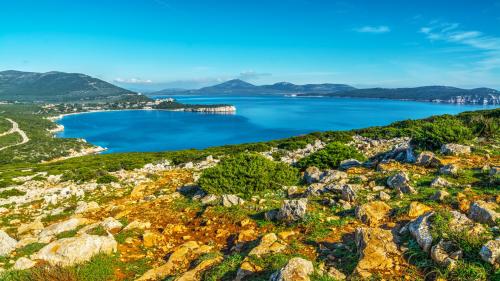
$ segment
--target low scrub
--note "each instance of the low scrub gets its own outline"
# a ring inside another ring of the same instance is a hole
[[[217,166],[205,170],[202,175],[199,181],[199,185],[206,191],[213,194],[238,194],[247,198],[257,193],[276,190],[283,186],[293,185],[298,183],[299,177],[297,169],[280,162],[275,162],[257,154],[239,154],[227,158],[221,161]]]
[[[365,157],[353,147],[352,147],[340,142],[333,142],[328,144],[325,148],[314,153],[302,159],[297,163],[297,167],[304,169],[311,166],[315,166],[321,169],[334,168],[338,168],[341,161],[348,159],[356,159],[361,161],[365,161]]]

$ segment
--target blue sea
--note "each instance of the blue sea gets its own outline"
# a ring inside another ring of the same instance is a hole
[[[66,128],[57,137],[70,138],[83,138],[93,144],[108,148],[105,153],[157,151],[175,150],[206,147],[262,141],[284,138],[317,131],[336,130],[345,130],[380,125],[386,125],[399,120],[422,118],[440,114],[454,114],[465,111],[494,108],[491,106],[458,105],[373,99],[293,97],[277,96],[220,96],[216,97],[194,96],[176,96],[177,100],[184,103],[199,104],[217,104],[222,103],[235,105],[238,111],[234,114],[212,114],[150,110],[141,110],[98,112],[65,116],[58,122]]]

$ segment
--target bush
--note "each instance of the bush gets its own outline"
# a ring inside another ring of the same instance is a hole
[[[114,176],[109,174],[106,174],[98,178],[96,182],[100,184],[105,184],[113,182],[118,182],[118,178]]]
[[[302,159],[297,163],[297,167],[304,169],[311,166],[315,166],[321,169],[334,168],[338,168],[341,161],[348,159],[356,159],[362,161],[366,159],[363,155],[354,148],[340,142],[333,142],[328,144],[325,148],[314,153]]]
[[[256,193],[275,190],[283,186],[293,185],[298,183],[299,175],[296,169],[280,162],[273,162],[258,154],[239,154],[222,160],[217,166],[205,170],[199,180],[199,186],[206,191],[213,194],[238,194],[248,198]]]

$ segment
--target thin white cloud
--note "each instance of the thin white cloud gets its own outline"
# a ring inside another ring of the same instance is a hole
[[[246,70],[248,71],[243,71],[236,77],[237,79],[246,80],[255,80],[264,77],[270,76],[273,74],[267,73],[262,73],[256,72],[252,70]]]
[[[369,33],[378,34],[387,33],[391,31],[391,30],[388,26],[382,25],[380,26],[365,26],[358,28],[355,29],[356,32],[363,33]]]
[[[460,29],[460,25],[456,23],[448,23],[432,22],[430,25],[420,28],[420,33],[425,34],[428,39],[432,41],[443,41],[462,45],[481,53],[482,58],[477,61],[476,64],[479,70],[488,70],[500,68],[500,37],[489,36],[479,31],[473,30],[466,30]]]
[[[132,78],[125,79],[123,78],[117,78],[113,80],[115,81],[113,82],[128,84],[148,84],[153,83],[153,81],[148,79]]]

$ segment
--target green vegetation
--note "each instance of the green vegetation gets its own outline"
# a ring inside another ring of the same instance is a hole
[[[203,274],[202,281],[228,281],[233,280],[239,267],[242,262],[244,258],[241,254],[234,254],[225,258],[223,262],[210,269]]]
[[[8,189],[10,190],[0,191],[0,198],[7,198],[13,196],[20,196],[26,194],[26,192],[20,191],[16,189]]]
[[[366,160],[364,156],[354,148],[340,142],[333,142],[328,144],[325,148],[314,153],[300,160],[297,164],[298,167],[304,169],[308,167],[313,166],[317,167],[321,169],[333,168],[337,168],[342,160],[349,159],[356,159],[361,161]]]
[[[213,194],[239,194],[247,198],[253,195],[268,191],[276,190],[284,186],[290,186],[298,183],[299,177],[297,170],[283,163],[278,162],[274,162],[258,154],[241,154],[223,159],[219,165],[205,170],[199,180],[199,186],[206,191]]]

